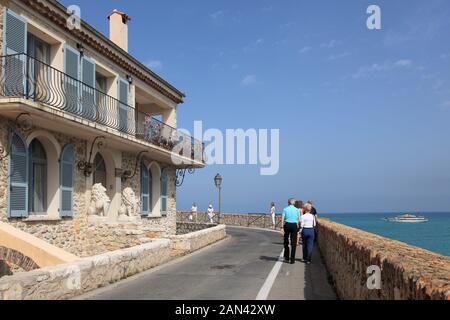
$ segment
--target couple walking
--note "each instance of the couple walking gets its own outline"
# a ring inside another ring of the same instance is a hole
[[[296,250],[299,231],[300,227],[300,233],[302,238],[303,254],[302,262],[309,264],[311,263],[315,236],[316,218],[312,213],[313,207],[311,203],[307,203],[304,208],[305,212],[302,216],[300,209],[295,206],[296,200],[291,198],[288,202],[288,206],[283,210],[282,221],[283,228],[282,232],[284,236],[284,258],[285,262],[293,264],[295,263]]]

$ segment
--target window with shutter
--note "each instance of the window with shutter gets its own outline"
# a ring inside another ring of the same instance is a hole
[[[9,190],[9,217],[24,217],[28,216],[28,149],[26,143],[19,135],[14,133],[12,137],[10,149]]]
[[[119,130],[123,132],[127,132],[128,130],[128,103],[129,83],[123,79],[119,79],[118,90],[119,90],[118,95],[119,99],[119,108],[118,112],[119,120]]]
[[[168,179],[166,170],[163,169],[161,175],[161,215],[163,216],[167,216],[167,198],[168,190]]]
[[[150,210],[150,204],[149,200],[150,196],[149,189],[149,171],[143,162],[141,165],[141,202],[142,206],[141,211],[142,211],[142,215],[148,215]]]
[[[96,84],[96,66],[94,61],[90,59],[83,57],[82,60],[82,81],[83,83],[81,92],[82,96],[82,112],[84,117],[88,119],[95,120],[97,115],[96,100],[95,88]]]
[[[4,28],[4,54],[6,55],[4,68],[5,72],[4,89],[5,96],[10,96],[21,97],[25,95],[25,84],[26,56],[24,55],[27,51],[27,24],[26,20],[12,11],[8,9],[5,11]]]
[[[66,45],[64,50],[65,54],[65,66],[64,85],[66,102],[65,109],[66,111],[77,114],[80,112],[81,107],[79,102],[80,90],[78,82],[79,78],[80,62],[80,56],[79,52]]]
[[[61,217],[73,217],[73,203],[74,181],[74,173],[75,151],[75,146],[71,144],[66,146],[65,146],[62,152],[60,162],[60,213]]]

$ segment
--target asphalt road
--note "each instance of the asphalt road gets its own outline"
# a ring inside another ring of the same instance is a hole
[[[227,232],[230,237],[226,240],[188,256],[181,258],[104,288],[99,289],[77,298],[95,300],[253,300],[262,295],[264,299],[302,300],[307,299],[335,299],[336,297],[333,290],[327,281],[327,275],[319,254],[315,252],[313,265],[307,266],[299,262],[293,265],[281,263],[279,259],[282,249],[282,238],[279,233],[263,230],[227,227]]]

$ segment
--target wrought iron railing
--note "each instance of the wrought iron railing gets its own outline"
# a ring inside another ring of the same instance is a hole
[[[160,121],[144,113],[138,111],[133,107],[94,88],[56,69],[45,63],[25,54],[15,54],[0,57],[0,96],[7,97],[18,97],[32,100],[58,109],[133,136],[179,154],[196,160],[203,161],[203,143]]]

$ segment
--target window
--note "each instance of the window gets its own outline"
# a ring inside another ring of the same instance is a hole
[[[118,90],[119,90],[118,94],[119,106],[118,112],[119,122],[119,130],[123,132],[128,132],[128,103],[129,83],[123,79],[119,79],[118,86]]]
[[[4,51],[2,54],[8,55],[5,59],[4,92],[5,96],[10,96],[21,97],[25,95],[25,72],[26,60],[24,55],[27,51],[27,23],[25,19],[19,15],[8,9],[5,11],[4,28]]]
[[[163,169],[161,175],[161,215],[163,216],[167,216],[167,203],[168,185],[168,180],[167,173],[165,169]]]
[[[44,147],[42,145],[37,139],[34,139],[30,146],[30,170],[29,193],[30,205],[29,212],[35,214],[45,214],[47,210],[47,158]]]
[[[105,162],[102,156],[98,153],[97,154],[94,160],[94,175],[93,180],[94,178],[94,184],[98,184],[99,183],[103,185],[106,189],[107,184],[106,181],[106,167]]]
[[[151,174],[143,162],[141,165],[141,207],[142,215],[148,215],[150,211],[151,202],[150,199],[150,183],[151,179],[149,179],[149,174]]]
[[[75,146],[71,144],[66,146],[65,146],[62,152],[60,162],[60,217],[69,217],[73,216],[73,201],[74,179],[74,172],[75,150]]]
[[[9,185],[10,189],[9,196],[9,205],[8,209],[9,213],[9,217],[17,218],[18,217],[24,217],[28,216],[28,153],[25,141],[17,134],[13,134],[10,149],[10,154]]]

